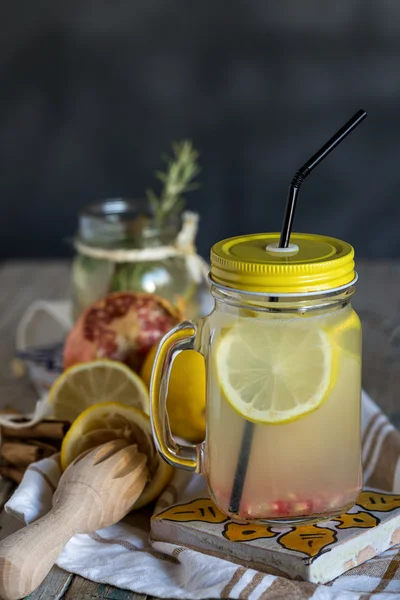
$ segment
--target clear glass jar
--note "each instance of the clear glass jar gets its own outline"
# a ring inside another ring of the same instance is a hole
[[[195,252],[194,241],[197,230],[198,216],[193,213],[184,213],[182,220],[177,218],[172,219],[160,226],[155,225],[147,202],[116,199],[89,206],[84,209],[79,216],[79,230],[74,242],[77,253],[72,265],[72,291],[74,318],[78,317],[86,307],[110,292],[133,291],[152,293],[162,296],[181,309],[183,314],[190,318],[205,314],[209,311],[212,301],[207,280],[208,266]]]
[[[221,242],[211,262],[212,293],[215,300],[214,310],[207,317],[179,325],[161,342],[152,378],[151,414],[154,434],[160,452],[170,463],[183,468],[201,471],[206,478],[211,497],[223,512],[236,520],[269,523],[294,524],[330,518],[347,511],[355,502],[362,486],[361,451],[361,324],[351,305],[356,278],[351,246],[333,239],[299,234],[297,255],[265,258],[265,270],[243,257],[245,251],[256,248],[255,255],[264,256],[266,244],[248,235],[241,247],[237,237]],[[169,369],[175,353],[192,347],[203,355],[206,363],[207,383],[206,440],[197,447],[182,446],[172,439],[165,416],[165,392]],[[254,290],[256,286],[271,285],[291,285],[299,291],[268,293]],[[235,289],[221,283],[223,276],[234,276],[242,269],[234,282],[254,289]],[[227,260],[227,251],[235,258]]]

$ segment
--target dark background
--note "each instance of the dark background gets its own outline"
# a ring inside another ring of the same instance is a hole
[[[279,229],[288,185],[293,172],[359,108],[367,109],[369,117],[354,134],[319,167],[303,186],[294,229],[335,235],[354,243],[359,257],[399,257],[400,111],[400,2],[396,0],[279,0],[169,0],[30,0],[1,2],[0,81],[0,257],[48,257],[72,254],[64,239],[74,233],[78,208],[89,202],[120,195],[139,197],[152,183],[152,172],[161,166],[159,157],[173,139],[190,138],[202,153],[202,189],[188,197],[188,205],[203,215],[198,244],[200,252],[206,256],[210,245],[220,238],[247,232]]]

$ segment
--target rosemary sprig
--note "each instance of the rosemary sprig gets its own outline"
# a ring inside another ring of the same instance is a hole
[[[191,141],[186,140],[172,143],[173,156],[164,156],[163,158],[167,164],[166,172],[156,172],[156,177],[164,184],[159,198],[152,189],[147,190],[147,197],[153,209],[155,220],[159,226],[165,219],[174,214],[179,214],[183,209],[185,205],[185,200],[182,195],[187,192],[198,189],[199,185],[193,182],[201,170],[197,162],[199,154],[194,148]]]

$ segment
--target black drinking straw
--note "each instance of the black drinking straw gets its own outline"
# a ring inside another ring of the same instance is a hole
[[[290,184],[288,194],[287,202],[278,247],[285,248],[289,245],[294,216],[299,189],[303,181],[320,162],[356,128],[368,114],[363,110],[359,110],[354,116],[307,161],[295,174]],[[238,513],[242,496],[250,454],[254,429],[254,423],[250,421],[246,420],[233,484],[229,507],[229,511],[234,514]],[[274,297],[271,301],[277,301],[279,297]]]

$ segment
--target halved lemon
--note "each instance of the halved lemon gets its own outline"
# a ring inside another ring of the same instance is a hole
[[[144,453],[147,457],[147,467],[149,471],[149,480],[143,492],[135,504],[133,508],[137,509],[147,504],[159,496],[171,479],[174,469],[159,456],[154,445],[149,417],[140,410],[117,403],[104,403],[91,406],[83,412],[73,423],[63,441],[61,449],[61,465],[63,470],[81,454],[89,449],[115,439],[124,439],[133,444],[137,444],[139,451]]]
[[[318,408],[327,398],[336,378],[336,358],[334,348],[328,333],[319,326],[310,322],[297,324],[278,321],[265,322],[252,320],[229,330],[220,340],[216,352],[215,363],[218,382],[226,399],[238,413],[253,422],[269,424],[280,424],[292,421]]]
[[[51,406],[53,415],[56,419],[72,421],[84,410],[92,405],[104,402],[116,402],[141,409],[144,413],[149,414],[149,394],[146,386],[139,376],[123,363],[105,359],[98,359],[92,361],[72,366],[59,376],[51,388],[47,401]]]

